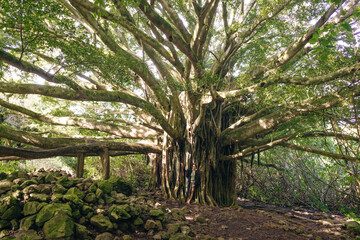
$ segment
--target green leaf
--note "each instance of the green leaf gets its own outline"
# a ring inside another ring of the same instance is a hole
[[[309,43],[314,44],[318,41],[319,35],[318,33],[314,33],[312,37],[309,41]]]
[[[330,42],[329,40],[325,39],[321,39],[320,42],[320,44],[324,46],[328,46]]]
[[[342,24],[341,22],[341,26],[347,31],[352,31],[351,25],[347,22],[343,22]]]

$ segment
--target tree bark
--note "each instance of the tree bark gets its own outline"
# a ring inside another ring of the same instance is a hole
[[[108,148],[104,148],[102,153],[101,154],[102,171],[103,179],[106,180],[110,178],[110,161],[109,152]]]
[[[77,158],[77,162],[76,177],[81,178],[83,177],[84,169],[84,163],[85,157],[84,153],[78,153]]]

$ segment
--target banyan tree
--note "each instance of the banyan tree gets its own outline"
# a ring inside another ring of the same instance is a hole
[[[269,149],[278,147],[310,152],[349,162],[359,162],[359,151],[345,151],[346,146],[340,145],[336,148],[313,146],[303,139],[345,139],[348,144],[357,145],[359,141],[358,109],[360,92],[359,19],[359,0],[183,0],[0,0],[0,82],[2,122],[0,126],[0,155],[2,160],[31,159],[56,156],[77,156],[79,163],[78,175],[82,174],[82,163],[87,156],[101,155],[105,178],[110,175],[109,157],[128,154],[144,154],[149,157],[152,168],[151,186],[159,187],[168,198],[185,199],[185,171],[195,162],[200,174],[201,184],[197,190],[196,198],[200,203],[221,206],[235,204],[236,165],[238,161],[252,161],[265,165],[260,157]],[[18,127],[6,118],[14,115],[26,124]]]

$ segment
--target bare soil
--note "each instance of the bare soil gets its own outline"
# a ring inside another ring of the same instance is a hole
[[[187,205],[178,201],[164,200],[156,196],[155,199],[159,204],[164,205],[170,212],[172,208],[184,210],[186,219],[195,239],[256,240],[274,240],[311,239],[315,240],[340,239],[360,239],[360,236],[356,236],[344,228],[346,220],[344,216],[316,211],[297,207],[281,207],[263,203],[257,203],[249,201],[245,199],[238,199],[239,208],[228,207],[226,208],[220,208],[204,206],[194,203]],[[153,237],[148,236],[150,240]]]

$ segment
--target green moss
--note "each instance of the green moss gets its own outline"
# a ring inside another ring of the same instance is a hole
[[[90,223],[96,228],[100,231],[102,232],[111,231],[113,229],[113,225],[108,217],[107,217],[103,215],[95,215],[90,219]]]
[[[4,220],[18,219],[19,218],[22,216],[22,209],[17,205],[13,206],[12,206],[6,210],[4,214],[2,215],[1,219]]]
[[[44,224],[43,230],[46,237],[46,239],[72,239],[75,233],[74,222],[71,217],[68,216],[66,212],[60,212],[57,214],[52,218]]]
[[[41,226],[47,221],[51,219],[55,214],[56,213],[60,211],[66,212],[67,214],[71,216],[72,215],[72,211],[70,206],[68,204],[64,204],[54,203],[43,207],[37,215],[36,220],[36,224],[37,226]]]
[[[26,216],[34,214],[38,212],[37,208],[39,204],[40,203],[35,201],[32,201],[25,203],[23,210],[24,217],[25,216]]]
[[[100,189],[106,194],[110,194],[113,189],[113,183],[107,180],[101,180],[103,181],[99,181],[97,184]]]

